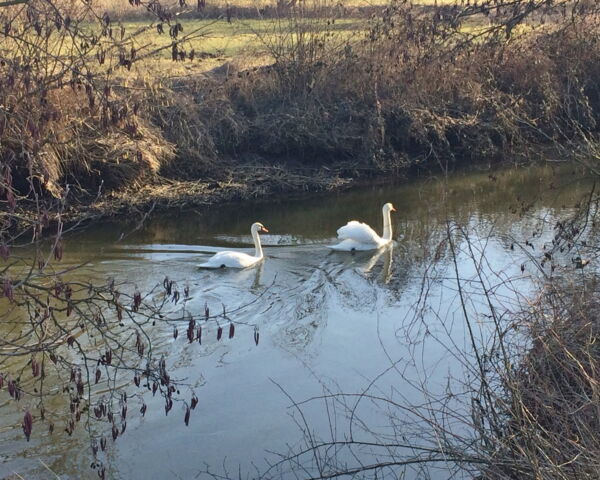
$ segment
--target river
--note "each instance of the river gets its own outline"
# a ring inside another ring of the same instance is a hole
[[[195,478],[207,469],[220,474],[227,468],[230,475],[252,478],[284,454],[302,449],[308,438],[348,438],[348,409],[354,408],[356,400],[344,402],[317,400],[295,408],[292,404],[325,394],[370,392],[407,406],[420,404],[459,385],[471,367],[472,345],[457,290],[456,271],[464,283],[468,312],[474,316],[476,341],[484,345],[491,328],[483,313],[486,309],[477,280],[479,271],[493,289],[496,303],[507,312],[518,310],[543,275],[533,263],[551,243],[555,221],[570,214],[592,184],[570,167],[544,166],[481,173],[472,172],[396,185],[364,187],[342,192],[238,205],[212,206],[201,211],[172,211],[145,219],[123,219],[89,226],[66,236],[62,268],[86,263],[70,275],[97,281],[110,277],[147,292],[166,276],[190,292],[184,308],[200,315],[207,304],[213,313],[225,309],[236,326],[234,338],[228,338],[229,320],[221,319],[226,334],[217,341],[215,323],[206,324],[202,345],[185,340],[185,324],[178,325],[179,338],[173,339],[174,324],[162,321],[150,328],[154,351],[164,355],[172,376],[182,381],[181,397],[188,400],[193,389],[199,400],[187,427],[184,423],[184,405],[178,401],[166,417],[162,399],[147,392],[143,397],[148,409],[144,418],[138,413],[139,397],[131,398],[127,431],[102,454],[108,479]],[[92,459],[88,432],[80,427],[69,437],[60,424],[51,435],[40,421],[35,423],[31,441],[26,443],[20,425],[23,406],[9,400],[5,388],[0,391],[0,477],[5,478],[98,478],[90,466]],[[325,248],[334,242],[336,229],[351,219],[364,221],[381,231],[381,205],[391,201],[398,211],[392,215],[395,246],[376,252],[338,253]],[[356,406],[353,435],[371,438],[393,435],[393,422],[405,422],[414,428],[405,434],[419,443],[417,425],[406,412],[366,400]],[[223,247],[251,251],[250,224],[260,220],[270,231],[261,236],[266,258],[260,266],[244,270],[199,270],[197,265]],[[456,230],[460,225],[468,235],[472,252],[462,236],[454,237],[457,263],[446,240],[448,228]],[[273,478],[307,478],[310,470],[292,472],[288,463],[280,470],[271,470]],[[338,461],[353,466],[353,457],[340,450]],[[410,467],[405,478],[421,478],[418,468]],[[567,266],[571,258],[563,257],[555,261]],[[374,455],[363,450],[367,462]],[[102,434],[102,423],[92,428]]]

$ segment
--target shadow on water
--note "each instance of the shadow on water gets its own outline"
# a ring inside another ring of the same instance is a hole
[[[418,402],[422,382],[444,389],[449,375],[459,377],[463,364],[447,352],[449,348],[468,349],[451,274],[453,266],[444,242],[447,220],[465,226],[485,257],[490,276],[515,279],[502,295],[518,304],[515,292],[527,293],[534,270],[519,271],[528,260],[528,253],[511,247],[517,239],[533,238],[540,251],[551,239],[553,221],[565,214],[588,192],[589,183],[565,168],[539,167],[494,173],[464,173],[446,180],[430,180],[402,186],[378,186],[337,194],[255,204],[214,206],[204,211],[179,211],[160,214],[134,231],[130,222],[107,222],[74,234],[66,240],[64,265],[88,262],[79,274],[102,280],[108,276],[135,283],[140,290],[149,289],[166,275],[191,289],[186,308],[191,312],[202,312],[206,304],[214,310],[236,311],[235,319],[240,325],[234,339],[219,342],[209,335],[202,345],[173,340],[171,326],[157,326],[152,333],[176,375],[197,389],[200,401],[189,426],[161,414],[162,406],[150,396],[146,418],[132,418],[127,432],[108,452],[109,478],[192,478],[208,465],[215,471],[226,461],[247,471],[265,468],[266,451],[286,451],[285,445],[298,445],[302,436],[290,416],[290,403],[277,384],[296,400],[331,391],[359,391],[393,362],[399,362],[406,378],[415,381],[402,386],[402,400]],[[30,478],[45,478],[38,457],[63,478],[94,478],[84,431],[68,437],[59,430],[24,443],[15,413],[0,394],[0,476],[31,472]],[[364,221],[381,231],[381,205],[391,201],[397,209],[393,222],[395,244],[379,251],[350,254],[331,251],[324,247],[334,241],[336,229],[352,218]],[[260,220],[272,233],[261,236],[267,260],[253,269],[201,271],[195,266],[223,247],[252,251],[249,224]],[[319,408],[307,411],[318,431],[331,428]],[[460,277],[474,278],[473,266],[465,256],[460,263]],[[382,377],[376,388],[382,391],[398,388],[397,379]],[[377,422],[382,421],[382,412],[366,408],[362,417]],[[258,346],[253,339],[254,326],[261,332]],[[484,323],[480,337],[486,339]]]

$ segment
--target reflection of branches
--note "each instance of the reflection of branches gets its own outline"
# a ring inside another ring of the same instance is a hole
[[[304,478],[336,478],[352,474],[361,478],[399,478],[428,477],[437,468],[444,469],[444,479],[462,473],[481,474],[490,479],[523,478],[571,478],[568,472],[587,472],[596,453],[595,440],[573,444],[565,455],[553,450],[560,446],[561,422],[569,422],[569,415],[578,403],[591,407],[597,357],[573,342],[569,337],[581,328],[581,322],[568,331],[554,329],[546,334],[545,325],[550,321],[571,321],[574,315],[584,315],[583,321],[592,326],[587,311],[571,295],[560,292],[559,281],[544,276],[544,293],[528,299],[525,311],[519,306],[521,278],[503,278],[490,264],[485,252],[490,236],[477,240],[461,225],[448,223],[445,241],[451,262],[435,276],[433,265],[442,258],[439,248],[432,252],[432,267],[426,270],[422,288],[424,292],[412,322],[422,322],[429,315],[439,320],[440,331],[436,332],[427,326],[418,342],[423,346],[423,353],[412,351],[412,358],[402,359],[418,343],[405,336],[400,337],[401,360],[394,359],[382,341],[390,365],[357,393],[335,392],[325,385],[323,395],[297,400],[276,384],[290,402],[290,409],[304,439],[303,444],[283,453],[262,473],[261,478],[278,478],[284,475],[295,475]],[[442,309],[457,307],[460,334],[446,323],[455,311],[432,312],[428,304],[436,295],[433,285],[441,282],[444,292],[454,282],[456,301],[443,304]],[[432,370],[433,377],[415,378],[414,368],[429,370],[434,361],[425,343],[431,338],[441,350],[435,356],[456,361],[443,378]],[[575,428],[568,428],[569,435],[593,437],[594,424],[582,410]],[[576,392],[586,391],[586,400],[572,402],[562,388],[569,378],[574,379]],[[530,353],[531,341],[517,332],[527,332],[534,317],[534,349]],[[472,267],[471,278],[462,278],[466,260]],[[327,417],[311,420],[315,408]],[[552,413],[556,401],[565,410]],[[539,369],[555,368],[567,369],[552,373]],[[545,342],[535,347],[540,334]],[[466,340],[467,347],[459,345],[461,337]],[[543,358],[537,354],[546,348]],[[556,365],[556,354],[562,365]]]

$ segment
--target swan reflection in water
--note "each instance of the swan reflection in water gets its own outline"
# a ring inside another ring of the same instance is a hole
[[[393,254],[394,246],[394,242],[392,242],[381,248],[374,253],[362,269],[362,273],[370,273],[382,256],[383,258],[383,266],[381,274],[381,278],[384,284],[388,284],[392,276]]]
[[[354,252],[350,257],[333,252],[329,255],[342,260],[341,265],[347,264],[362,274],[369,274],[376,266],[383,256],[383,262],[381,274],[381,280],[384,284],[388,284],[392,277],[392,273],[394,246],[395,241],[390,243],[374,251],[364,252]]]

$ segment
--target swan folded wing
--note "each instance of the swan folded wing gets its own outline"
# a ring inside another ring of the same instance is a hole
[[[257,262],[259,258],[251,256],[247,254],[239,252],[224,251],[216,254],[207,261],[206,263],[198,265],[201,268],[218,268],[223,267],[243,268],[251,265]]]
[[[374,230],[369,226],[363,223],[356,221],[350,221],[347,225],[340,227],[337,231],[338,238],[341,240],[351,239],[360,243],[369,244],[377,244],[380,240],[380,238]]]

